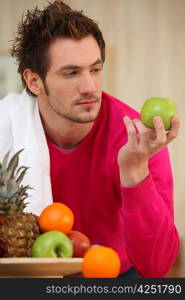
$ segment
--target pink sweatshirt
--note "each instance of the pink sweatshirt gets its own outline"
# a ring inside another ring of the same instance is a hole
[[[82,232],[90,238],[92,244],[97,244],[110,247],[116,250],[121,259],[121,268],[120,273],[126,271],[129,267],[134,266],[142,277],[163,277],[172,265],[178,253],[179,243],[178,233],[174,224],[173,207],[173,181],[168,151],[166,148],[155,155],[149,161],[149,165],[150,175],[141,183],[133,187],[128,188],[121,186],[120,182],[119,171],[117,160],[117,154],[121,146],[127,142],[127,136],[126,129],[123,122],[123,116],[127,115],[133,118],[140,118],[139,114],[127,105],[104,92],[103,91],[101,109],[98,117],[94,123],[93,128],[82,142],[72,151],[64,151],[47,140],[50,153],[51,167],[51,178],[53,197],[53,201],[62,202],[69,206],[74,213],[75,219],[75,223],[73,228]]]

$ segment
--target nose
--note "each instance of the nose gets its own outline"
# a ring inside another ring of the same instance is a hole
[[[91,73],[86,73],[85,75],[84,73],[80,80],[79,89],[80,93],[83,94],[91,94],[96,92],[96,87],[95,80],[92,75]]]

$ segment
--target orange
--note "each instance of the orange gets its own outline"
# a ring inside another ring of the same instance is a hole
[[[84,277],[89,278],[114,278],[118,276],[119,274],[121,263],[120,264],[120,259],[116,251],[111,248],[107,247],[98,247],[94,248],[90,248],[85,254],[82,266],[82,272]]]
[[[66,234],[72,229],[74,222],[74,215],[72,211],[67,205],[57,202],[54,203],[49,205],[41,212],[41,214],[39,218],[39,225],[40,229],[44,232],[52,230],[57,230],[62,232]]]

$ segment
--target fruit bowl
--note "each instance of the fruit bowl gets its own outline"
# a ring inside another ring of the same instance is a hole
[[[33,277],[31,278],[38,277],[44,277],[53,278],[69,276],[69,275],[81,272],[82,266],[83,258],[30,258],[25,257],[21,258],[0,258],[0,277]]]

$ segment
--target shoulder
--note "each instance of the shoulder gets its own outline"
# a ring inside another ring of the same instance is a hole
[[[5,114],[9,113],[9,111],[15,107],[21,99],[22,95],[23,94],[11,93],[7,95],[7,96],[0,100],[0,108],[1,114],[4,113],[2,114],[6,113]]]
[[[116,116],[114,117],[123,118],[124,116],[128,116],[132,119],[136,118],[140,118],[140,114],[133,108],[124,102],[120,100],[105,92],[104,93],[103,91],[102,96],[104,103],[108,108],[111,113],[112,114]]]
[[[0,112],[1,116],[0,121],[0,152],[5,151],[3,150],[7,147],[4,145],[7,145],[9,149],[10,148],[9,144],[11,143],[12,127],[12,114],[16,108],[19,103],[21,99],[21,94],[9,93],[7,96],[0,100]]]
[[[8,116],[12,115],[16,116],[20,111],[21,115],[23,111],[27,108],[34,107],[36,102],[37,101],[33,101],[33,97],[30,96],[24,89],[22,93],[11,93],[7,95],[7,96],[0,100],[0,109],[1,115]],[[1,119],[0,121],[1,123]]]
[[[22,127],[26,119],[28,114],[27,111],[29,111],[31,115],[32,111],[30,109],[30,103],[35,103],[35,102],[31,100],[29,95],[27,95],[26,91],[22,91],[24,92],[20,94],[12,93],[8,94],[7,96],[0,100],[0,111],[1,115],[0,122],[0,158],[2,158],[7,151],[11,148],[13,143],[14,143],[15,133],[16,132],[15,127],[19,128],[21,133]]]
[[[0,100],[0,112],[1,116],[0,121],[0,161],[2,160],[4,156],[10,149],[12,145],[12,133],[11,114],[11,107],[13,106],[13,102],[15,99],[14,94],[8,94],[7,96]]]

